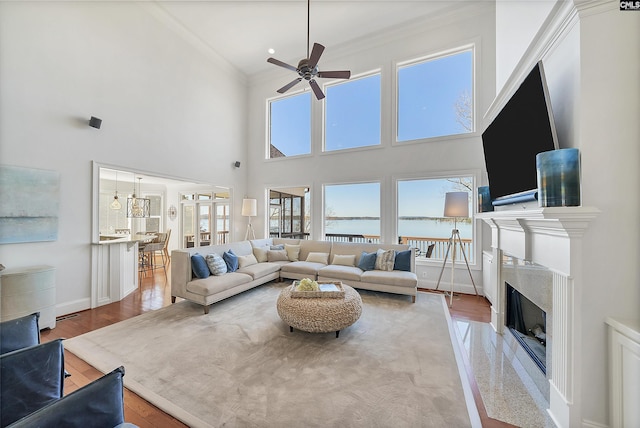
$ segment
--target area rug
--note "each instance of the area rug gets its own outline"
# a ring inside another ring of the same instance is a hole
[[[420,292],[415,305],[405,296],[359,290],[363,301],[362,315],[357,322],[342,331],[337,339],[335,333],[317,334],[290,330],[276,312],[276,300],[285,283],[271,282],[215,304],[205,316],[201,306],[185,301],[64,341],[66,349],[105,373],[121,365],[125,366],[124,386],[191,427],[458,427],[479,426],[476,408],[454,347],[451,322],[443,296]]]

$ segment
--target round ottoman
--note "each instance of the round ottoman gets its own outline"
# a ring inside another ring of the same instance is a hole
[[[291,297],[292,286],[288,286],[281,291],[277,301],[277,311],[281,319],[290,326],[290,332],[295,328],[306,332],[321,333],[336,331],[336,339],[341,329],[350,326],[358,320],[362,312],[362,300],[357,291],[348,285],[343,284],[345,294],[344,298],[321,297],[317,298]]]

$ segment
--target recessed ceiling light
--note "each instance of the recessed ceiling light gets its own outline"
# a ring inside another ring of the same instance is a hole
[[[273,54],[275,53],[275,49],[271,48],[269,48],[268,51],[269,54]]]

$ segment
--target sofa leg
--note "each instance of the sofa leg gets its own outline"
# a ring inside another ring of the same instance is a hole
[[[171,296],[171,303],[175,303],[176,301],[176,296]]]
[[[209,309],[210,305],[205,305],[204,308],[204,314],[208,314],[209,313]]]
[[[412,296],[412,303],[415,303],[416,301],[416,296]]]

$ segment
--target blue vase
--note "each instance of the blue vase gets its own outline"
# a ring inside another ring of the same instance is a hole
[[[580,167],[579,150],[575,148],[568,148],[549,151],[540,153],[536,155],[538,195],[539,207],[547,207],[579,206],[581,202],[580,187]]]
[[[494,210],[492,202],[490,196],[489,186],[482,186],[478,188],[478,213],[493,211]]]

